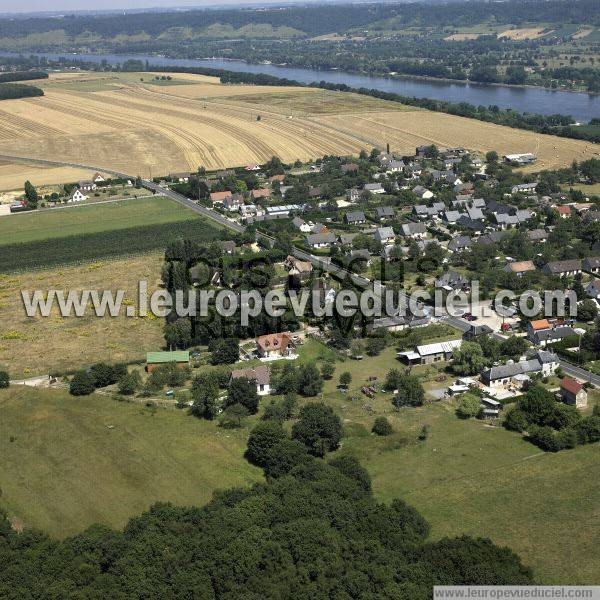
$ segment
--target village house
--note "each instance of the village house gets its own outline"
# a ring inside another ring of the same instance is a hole
[[[527,231],[527,237],[531,242],[544,243],[547,241],[549,233],[544,229],[537,228],[539,229],[535,229]]]
[[[384,207],[377,207],[375,212],[376,214],[376,218],[381,221],[388,219],[394,218],[395,214],[393,207],[386,206]]]
[[[284,262],[284,266],[287,271],[289,276],[295,279],[300,283],[309,279],[313,271],[313,266],[311,262],[307,261],[302,261],[293,256],[288,255]]]
[[[472,244],[471,238],[467,236],[461,235],[452,238],[448,243],[447,249],[451,252],[456,253],[470,248]]]
[[[448,224],[453,225],[451,224],[456,224],[461,217],[466,216],[465,214],[458,211],[452,210],[446,210],[443,215],[443,221]]]
[[[537,269],[532,261],[515,261],[513,262],[507,262],[503,270],[506,272],[515,274],[519,277],[522,277],[524,273],[534,271]]]
[[[560,217],[561,218],[565,219],[570,217],[571,215],[572,210],[570,205],[559,205],[554,207],[555,209],[558,213]]]
[[[233,195],[232,191],[227,190],[225,191],[218,191],[210,193],[210,199],[213,204],[219,203],[223,203],[227,199],[231,199]]]
[[[360,200],[361,196],[361,191],[356,188],[352,188],[347,190],[346,195],[347,202],[352,203],[356,203]]]
[[[542,270],[545,274],[552,276],[574,276],[582,272],[582,261],[579,259],[570,259],[572,260],[556,261],[552,261],[547,263]]]
[[[386,193],[384,188],[383,188],[382,184],[378,183],[368,183],[363,186],[363,190],[366,192],[377,195]]]
[[[157,352],[148,352],[146,360],[146,370],[149,374],[156,368],[161,365],[168,364],[174,364],[178,367],[184,367],[189,365],[190,361],[190,355],[189,351],[159,351]]]
[[[274,183],[281,183],[283,182],[285,178],[285,174],[275,174],[277,175],[270,176],[268,179],[269,182],[273,184]]]
[[[231,372],[230,380],[241,378],[245,378],[256,383],[256,391],[259,396],[264,396],[270,394],[271,389],[270,386],[270,368],[266,365],[260,365],[255,367],[244,369],[236,369]]]
[[[169,178],[172,180],[176,181],[179,183],[188,183],[190,177],[190,173],[188,172],[182,172],[180,173],[173,173],[169,174]]]
[[[511,194],[523,193],[524,194],[534,194],[536,190],[538,184],[534,182],[535,183],[524,183],[515,185],[511,189]]]
[[[466,291],[470,289],[470,283],[468,279],[461,274],[455,271],[447,271],[435,280],[435,287],[443,289],[447,291],[459,290]]]
[[[251,196],[253,200],[267,199],[269,198],[271,194],[271,190],[268,188],[259,188],[261,189],[257,189],[251,190]]]
[[[569,405],[575,406],[577,408],[583,408],[587,406],[587,392],[581,383],[569,377],[564,377],[560,382],[560,396],[563,402]]]
[[[256,348],[259,358],[265,360],[291,357],[295,356],[295,350],[291,340],[291,336],[290,332],[283,332],[264,335],[256,337]]]
[[[79,181],[78,186],[79,190],[86,191],[92,191],[97,189],[97,187],[96,183],[90,180],[83,180]]]
[[[354,212],[349,212],[344,215],[344,222],[348,224],[357,225],[366,223],[366,218],[364,212],[360,211],[352,211]]]
[[[314,225],[312,222],[307,222],[297,216],[292,219],[292,225],[304,233],[311,233]]]
[[[464,341],[470,341],[474,340],[479,337],[485,336],[493,333],[492,328],[487,325],[483,324],[482,325],[471,323],[468,330],[462,336]]]
[[[590,257],[584,259],[582,265],[583,270],[589,273],[596,274],[600,273],[600,257]]]
[[[306,236],[307,244],[313,248],[324,248],[329,246],[335,242],[335,235],[330,232],[325,233],[311,234]]]
[[[574,329],[569,326],[557,324],[552,324],[546,319],[537,320],[529,322],[527,328],[527,339],[537,346],[544,347],[548,345],[559,341],[567,337],[576,335]]]
[[[101,174],[97,172],[96,172],[92,178],[92,181],[97,184],[100,183],[102,183],[106,181],[105,177]]]
[[[401,225],[401,231],[403,236],[415,239],[423,239],[427,234],[427,228],[425,223],[418,223],[410,222]]]
[[[83,201],[88,199],[88,196],[87,196],[80,191],[82,190],[77,189],[72,192],[72,193],[69,199],[69,202],[78,202]]]
[[[481,375],[481,380],[484,385],[495,390],[506,389],[520,390],[525,382],[530,380],[530,374],[541,372],[541,363],[536,359],[528,359],[517,361],[510,361],[503,365],[494,366],[483,371]]]
[[[585,289],[587,295],[594,299],[600,299],[600,279],[593,278],[587,285]]]
[[[390,160],[384,167],[387,173],[396,173],[401,172],[407,167],[403,161],[395,160]]]
[[[382,244],[386,244],[393,243],[395,239],[395,235],[394,231],[392,227],[381,227],[376,230],[374,235],[374,239]]]
[[[244,205],[244,199],[242,194],[236,193],[226,197],[223,201],[223,207],[230,212],[239,211],[240,206]]]
[[[426,200],[431,198],[434,196],[433,192],[432,192],[423,186],[419,185],[412,189],[412,191],[418,198],[422,200]]]

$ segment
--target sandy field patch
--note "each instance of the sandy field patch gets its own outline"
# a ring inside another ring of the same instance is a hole
[[[546,29],[542,27],[534,27],[532,28],[526,28],[514,29],[506,30],[498,34],[498,38],[507,38],[513,40],[524,40],[535,39],[539,38]]]

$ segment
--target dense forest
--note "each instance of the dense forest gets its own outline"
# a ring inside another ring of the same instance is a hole
[[[250,435],[248,455],[268,473],[268,480],[249,489],[234,489],[216,493],[212,501],[202,508],[155,505],[150,511],[130,520],[121,533],[98,525],[59,543],[36,531],[13,532],[7,519],[0,520],[0,597],[5,598],[51,598],[172,599],[189,598],[238,600],[339,598],[428,600],[435,584],[532,584],[532,573],[511,550],[497,547],[488,540],[465,537],[428,542],[428,525],[415,509],[396,499],[389,505],[378,503],[372,495],[369,474],[355,459],[343,455],[327,462],[311,455],[298,434],[290,440],[279,423],[274,421],[258,425]]]

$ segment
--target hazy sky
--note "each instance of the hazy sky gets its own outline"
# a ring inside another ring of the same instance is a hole
[[[270,1],[255,0],[251,2],[247,0],[212,0],[207,1],[197,0],[55,0],[51,2],[47,0],[0,0],[0,13],[17,12],[37,12],[48,11],[52,12],[86,10],[109,10],[123,8],[181,7],[194,7],[206,5],[237,4],[256,3],[265,4]],[[269,0],[273,3],[277,0]]]

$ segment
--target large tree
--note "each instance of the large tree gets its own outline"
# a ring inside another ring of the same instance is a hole
[[[250,414],[254,414],[257,412],[259,404],[259,398],[256,387],[256,381],[243,377],[239,377],[231,380],[229,387],[226,403],[226,406],[230,406],[239,404],[247,409]]]
[[[323,456],[328,452],[338,448],[342,435],[342,426],[339,418],[330,407],[323,403],[309,403],[300,410],[299,419],[292,427],[292,437],[300,441],[307,447],[309,452],[316,456]]]

